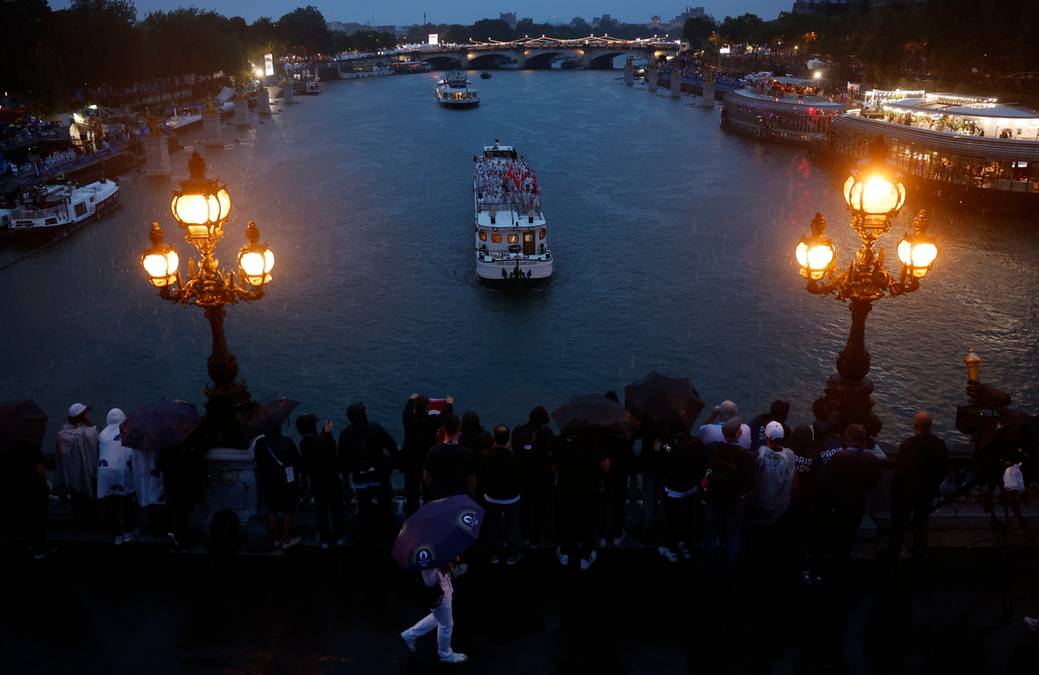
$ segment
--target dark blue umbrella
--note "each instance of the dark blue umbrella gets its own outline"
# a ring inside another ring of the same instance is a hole
[[[417,571],[444,567],[477,541],[485,510],[465,494],[428,502],[405,521],[393,547],[392,557],[404,570]]]
[[[281,428],[287,423],[291,414],[300,402],[282,397],[281,398],[254,404],[247,416],[244,423],[249,438],[269,434],[280,433]]]
[[[571,397],[550,414],[560,430],[574,431],[596,429],[612,434],[621,435],[630,440],[639,423],[622,405],[599,394],[590,394]]]
[[[125,432],[122,438],[123,446],[142,451],[158,453],[165,449],[179,445],[196,429],[199,423],[199,418],[195,404],[183,401],[164,399],[141,405],[129,412],[125,422]]]
[[[688,378],[674,378],[652,371],[640,380],[625,387],[625,407],[637,418],[641,421],[648,417],[674,431],[689,432],[696,419],[704,407],[704,403]]]

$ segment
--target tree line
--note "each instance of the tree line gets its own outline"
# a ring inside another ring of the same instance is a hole
[[[904,1],[877,8],[854,2],[843,5],[831,5],[830,11],[816,14],[781,13],[775,20],[767,21],[753,14],[725,17],[721,22],[710,18],[689,19],[683,28],[683,36],[695,50],[718,43],[765,45],[789,49],[796,44],[802,53],[826,55],[846,65],[856,65],[864,80],[880,86],[894,86],[905,76],[922,76],[953,84],[994,77],[1004,77],[1039,72],[1039,4],[1034,0],[925,0],[921,2]]]

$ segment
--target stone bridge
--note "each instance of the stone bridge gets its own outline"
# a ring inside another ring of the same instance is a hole
[[[549,68],[554,61],[561,58],[570,60],[582,68],[611,68],[615,57],[625,55],[639,56],[649,59],[676,53],[679,49],[679,41],[663,38],[655,38],[627,40],[598,36],[568,40],[543,37],[509,41],[470,42],[466,45],[432,45],[400,52],[408,54],[414,59],[429,62],[434,68],[487,69],[506,64],[516,63],[523,69]]]

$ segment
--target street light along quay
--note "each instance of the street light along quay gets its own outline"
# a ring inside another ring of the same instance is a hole
[[[895,174],[884,162],[885,149],[879,141],[872,149],[870,159],[859,164],[845,183],[843,193],[851,215],[850,225],[863,242],[846,269],[837,272],[837,247],[825,236],[826,220],[820,212],[812,220],[810,234],[802,238],[794,251],[809,293],[835,296],[839,301],[851,303],[852,324],[846,346],[837,359],[837,373],[830,377],[823,397],[818,401],[826,418],[836,416],[842,427],[851,423],[863,424],[873,437],[880,431],[881,422],[872,411],[873,403],[870,397],[874,386],[867,377],[871,358],[865,347],[865,323],[874,301],[916,291],[937,257],[938,248],[929,237],[926,211],[921,210],[913,221],[912,230],[904,235],[895,250],[903,268],[898,276],[892,275],[885,269],[884,252],[875,245],[887,233],[905,202],[906,190]]]
[[[244,384],[237,381],[238,367],[236,358],[229,352],[224,331],[225,306],[242,301],[253,301],[263,297],[265,286],[272,280],[271,273],[275,261],[273,252],[265,243],[261,243],[259,230],[253,221],[249,221],[246,230],[247,243],[238,251],[236,272],[220,269],[214,250],[224,234],[224,226],[231,212],[232,204],[226,185],[216,179],[207,178],[205,160],[194,151],[188,163],[189,175],[172,197],[171,212],[183,231],[186,240],[199,253],[199,260],[189,259],[187,274],[178,272],[180,258],[173,247],[163,242],[163,230],[157,222],[152,223],[149,237],[152,245],[141,256],[141,264],[148,278],[163,299],[182,304],[193,304],[202,308],[212,330],[212,353],[208,360],[208,372],[213,384],[204,391],[208,398],[207,409],[215,431],[226,440],[236,427],[235,412],[244,412],[252,401]]]

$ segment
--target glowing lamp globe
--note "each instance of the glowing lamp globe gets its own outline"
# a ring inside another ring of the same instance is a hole
[[[906,274],[918,278],[922,278],[927,274],[937,257],[938,251],[937,247],[927,234],[928,224],[927,216],[925,211],[921,211],[914,219],[912,233],[904,235],[897,248],[897,254],[904,267]]]
[[[831,241],[824,236],[825,220],[821,213],[817,213],[811,222],[811,234],[801,239],[795,250],[795,257],[800,267],[800,275],[812,281],[819,281],[833,268],[836,257],[835,247]]]
[[[895,216],[904,204],[906,195],[905,187],[899,180],[890,178],[882,172],[872,172],[862,177],[854,173],[845,181],[843,192],[844,198],[850,209],[855,213],[868,216]]]
[[[179,264],[179,255],[168,245],[163,243],[163,233],[158,223],[153,223],[149,237],[153,245],[141,256],[141,264],[149,280],[155,287],[162,288],[173,285],[177,279],[177,271]]]
[[[231,199],[225,185],[216,180],[205,178],[206,165],[204,159],[197,152],[193,152],[189,162],[189,178],[181,182],[181,189],[175,192],[171,201],[171,211],[175,219],[186,231],[188,237],[194,239],[203,239],[222,235],[222,226],[231,212]]]
[[[245,282],[254,287],[260,287],[270,282],[272,278],[270,273],[274,266],[275,260],[274,254],[266,244],[259,243],[260,232],[254,222],[250,221],[247,227],[247,237],[248,243],[240,249],[238,257],[239,273],[241,277]]]

